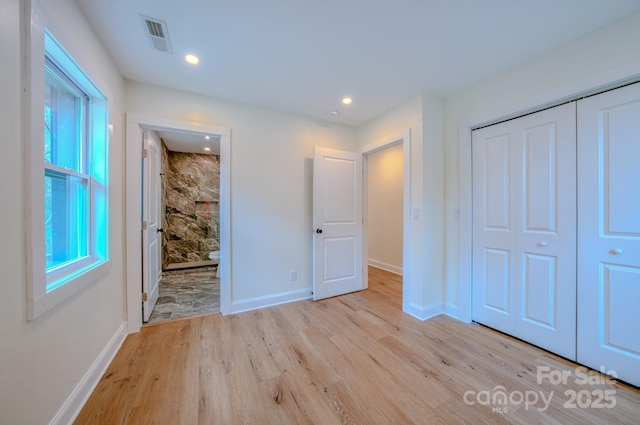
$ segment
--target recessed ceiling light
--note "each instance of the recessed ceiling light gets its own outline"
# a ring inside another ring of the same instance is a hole
[[[329,112],[329,116],[334,117],[338,116],[338,112],[334,110],[333,110]]]
[[[185,61],[190,64],[195,65],[199,63],[200,61],[199,57],[197,55],[193,54],[189,54],[185,55]]]
[[[348,105],[352,103],[352,98],[350,97],[344,97],[342,98],[342,102],[344,105]]]
[[[204,149],[205,151],[209,151],[212,149],[208,147],[205,147]]]

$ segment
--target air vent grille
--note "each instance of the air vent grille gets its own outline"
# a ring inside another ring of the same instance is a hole
[[[146,19],[145,21],[146,23],[149,34],[155,37],[165,38],[164,33],[162,26],[162,24],[156,21],[154,21]]]
[[[150,41],[152,47],[156,50],[168,53],[172,53],[171,42],[170,44],[169,34],[166,22],[162,20],[149,17],[148,16],[140,15],[145,27],[146,32]]]

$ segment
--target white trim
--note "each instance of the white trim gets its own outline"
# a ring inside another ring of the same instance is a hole
[[[450,303],[445,303],[444,306],[444,314],[453,318],[458,319],[459,319],[459,311],[458,307]]]
[[[144,115],[126,114],[126,143],[125,152],[126,174],[126,215],[125,219],[126,237],[126,252],[127,320],[129,333],[138,332],[142,325],[142,304],[141,293],[142,263],[141,248],[142,244],[141,219],[141,204],[142,194],[140,142],[143,128],[158,130],[174,130],[220,136],[221,157],[220,162],[220,247],[221,254],[220,263],[220,305],[222,315],[231,313],[232,262],[231,243],[231,168],[231,129]]]
[[[403,311],[414,316],[410,302],[411,294],[414,288],[420,283],[412,278],[412,255],[413,251],[412,246],[412,232],[411,207],[412,203],[411,194],[411,133],[409,128],[405,130],[394,134],[364,146],[358,150],[365,156],[365,166],[364,181],[367,182],[367,155],[400,143],[403,145],[403,263],[402,267],[403,283]],[[368,261],[367,254],[368,252],[366,244],[368,240],[366,226],[368,215],[366,205],[366,190],[364,193],[365,206],[364,211],[365,222],[364,233],[364,261]],[[367,267],[366,262],[363,267],[366,272]]]
[[[458,130],[459,142],[459,203],[460,207],[459,228],[459,261],[458,266],[459,270],[458,305],[458,319],[467,323],[471,322],[472,312],[472,198],[472,162],[471,139],[471,126],[460,125]]]
[[[368,265],[372,267],[373,267],[393,273],[401,276],[403,275],[403,271],[402,267],[401,267],[380,261],[373,259],[369,258],[368,261]]]
[[[243,300],[233,301],[230,313],[234,314],[237,313],[259,309],[302,300],[311,299],[312,297],[312,287],[307,288],[258,297]]]
[[[109,163],[108,100],[93,80],[89,78],[81,63],[74,59],[73,50],[62,48],[63,44],[68,47],[64,31],[57,27],[39,3],[26,4],[25,16],[29,18],[27,51],[28,63],[25,70],[24,113],[27,118],[24,124],[24,135],[25,153],[24,158],[25,196],[24,211],[26,227],[25,234],[25,261],[26,269],[27,321],[35,320],[77,293],[105,276],[110,267],[109,198],[108,177]],[[88,179],[88,193],[89,212],[87,221],[90,234],[87,258],[70,265],[61,267],[58,272],[46,273],[45,244],[45,216],[44,193],[45,170],[59,168],[44,163],[44,144],[43,114],[45,98],[45,55],[60,68],[61,73],[88,96],[87,112],[88,132],[91,138],[83,142],[87,151],[86,165],[104,163],[105,167],[90,167],[91,173],[87,175],[65,170],[64,173]],[[103,229],[98,238],[98,228]]]
[[[420,306],[414,303],[410,303],[407,307],[403,306],[403,311],[408,314],[409,314],[422,321],[425,321],[437,316],[444,314],[444,308],[443,303],[437,303],[427,306]]]
[[[66,400],[48,425],[55,425],[72,424],[101,379],[125,340],[127,335],[127,324],[123,322],[118,328],[115,333]]]

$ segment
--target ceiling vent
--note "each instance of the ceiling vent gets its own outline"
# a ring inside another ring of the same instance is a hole
[[[172,53],[172,49],[166,22],[162,20],[157,19],[142,15],[140,15],[143,21],[146,32],[153,48],[159,51],[167,53]]]

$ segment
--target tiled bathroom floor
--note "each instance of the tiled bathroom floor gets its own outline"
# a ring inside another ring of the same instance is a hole
[[[154,323],[174,319],[215,312],[220,312],[220,279],[215,277],[216,267],[207,266],[189,269],[164,271],[159,286],[159,298],[148,323]]]

